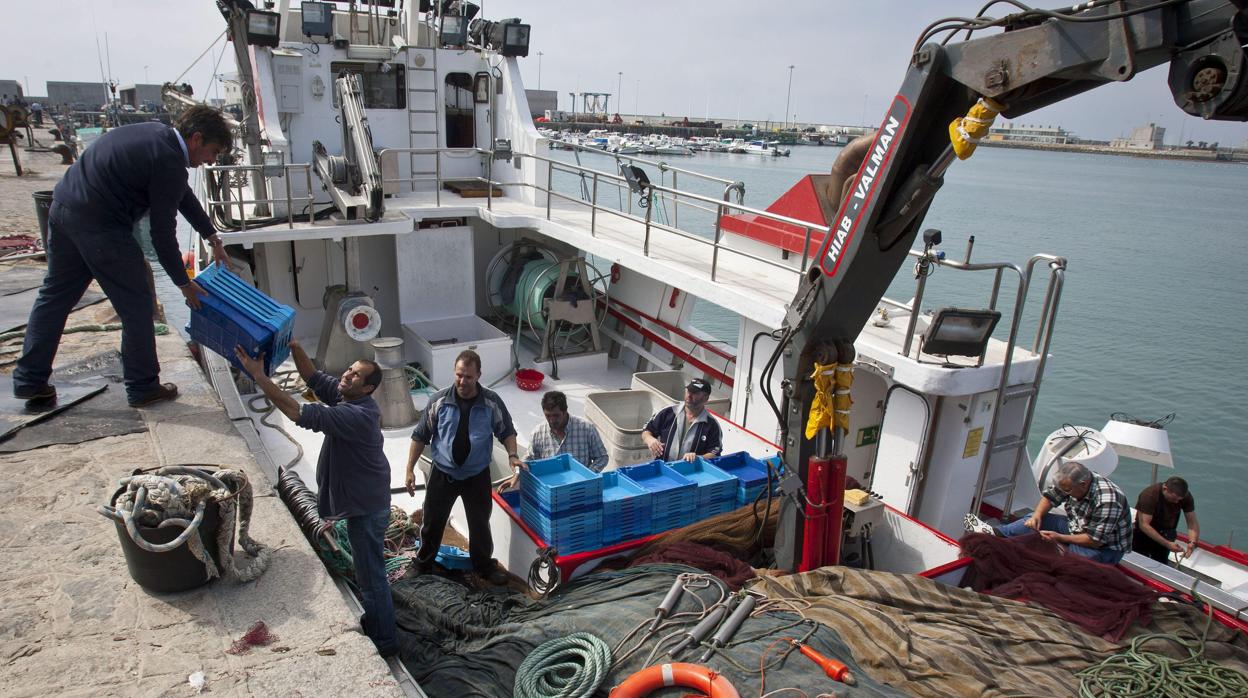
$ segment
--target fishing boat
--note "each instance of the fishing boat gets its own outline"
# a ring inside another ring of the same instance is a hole
[[[391,16],[330,9],[309,17],[309,5],[281,0],[269,16],[272,36],[248,39],[248,9],[226,1],[246,105],[236,162],[207,167],[199,192],[246,281],[297,312],[292,331],[328,372],[386,350],[390,367],[417,363],[425,387],[450,385],[455,357],[468,348],[482,356],[482,380],[508,404],[522,442],[543,417],[533,388],[562,390],[574,414],[595,413],[616,468],[651,460],[637,439],[646,415],[681,398],[680,385],[694,377],[710,381],[724,432],[724,451],[766,462],[785,452],[787,418],[770,396],[783,390],[775,366],[822,247],[837,240],[838,230],[817,202],[828,175],[808,175],[765,208],[745,201],[745,184],[624,155],[613,170],[550,154],[555,139],[534,129],[517,60],[527,54],[528,25],[512,20],[465,26],[466,18],[409,9]],[[925,295],[925,274],[918,274],[911,298],[882,298],[854,341],[852,412],[840,437],[846,475],[871,494],[846,508],[845,525],[814,559],[931,580],[955,590],[970,562],[956,542],[968,513],[1014,516],[1039,493],[1026,445],[1052,342],[1068,262],[1058,254],[1040,253],[1019,262],[941,253],[939,239],[905,253],[923,268],[987,277],[979,314],[958,315],[952,301]],[[548,541],[524,516],[517,495],[495,494],[495,557],[522,577],[550,556]],[[387,388],[379,398],[395,486],[401,485],[413,418],[429,395]],[[288,425],[283,436],[252,415],[273,469],[290,459],[292,437],[305,453],[288,467],[313,483],[318,437]],[[555,556],[561,580],[588,579],[604,561],[647,545],[650,535]],[[711,301],[737,317],[741,346],[728,347],[690,324],[698,301]],[[976,352],[940,352],[942,321],[980,332],[989,316],[1009,331],[985,335]],[[241,403],[225,359],[205,351],[208,371],[227,406]],[[1248,601],[1219,596],[1219,620],[1241,631],[1248,627]],[[1161,588],[1188,592],[1169,571],[1137,565],[1129,570]],[[730,152],[778,153],[773,143],[729,143]],[[409,513],[423,506],[419,492],[392,498]],[[616,137],[591,130],[585,144],[599,150]],[[1002,283],[1017,290],[1012,307],[997,307]],[[492,466],[497,480],[510,475],[501,447]],[[1201,556],[1226,560],[1243,554],[1206,546]],[[1200,575],[1211,596],[1220,589],[1207,564]],[[1046,299],[1038,312],[1026,305],[1032,288]],[[771,495],[750,502],[771,511]],[[467,530],[459,509],[451,525]]]

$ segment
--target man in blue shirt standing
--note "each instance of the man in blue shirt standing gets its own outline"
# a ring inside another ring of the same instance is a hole
[[[174,129],[154,121],[111,129],[91,145],[56,185],[49,214],[48,269],[27,324],[22,355],[13,371],[14,397],[27,400],[52,400],[57,391],[49,382],[53,362],[67,317],[92,280],[97,280],[122,322],[121,361],[129,405],[137,408],[177,396],[176,384],[160,383],[153,322],[154,297],[148,283],[144,255],[132,231],[139,218],[149,214],[152,244],[162,267],[193,309],[198,307],[203,290],[187,277],[176,237],[176,215],[179,211],[200,235],[211,242],[215,260],[225,265],[227,258],[223,243],[188,185],[187,168],[213,162],[232,140],[229,124],[218,111],[202,105],[187,109]]]
[[[325,434],[317,465],[318,508],[321,518],[327,521],[346,519],[357,583],[365,613],[360,623],[383,657],[398,653],[395,613],[384,561],[384,535],[390,520],[390,466],[384,454],[379,409],[372,394],[383,378],[378,364],[367,360],[356,361],[338,378],[317,370],[298,342],[292,339],[289,346],[299,374],[323,404],[301,404],[271,381],[263,369],[264,355],[252,360],[240,346],[235,349],[236,357],[273,405],[299,426]]]
[[[406,484],[409,494],[415,494],[415,466],[427,445],[431,445],[433,466],[426,487],[420,549],[417,555],[417,570],[424,575],[431,572],[455,500],[462,497],[469,530],[469,554],[475,571],[493,584],[505,584],[507,577],[492,558],[493,545],[489,522],[492,509],[492,486],[490,470],[493,438],[497,438],[506,448],[513,471],[524,465],[518,456],[516,434],[509,411],[496,393],[480,385],[481,359],[475,351],[465,350],[456,358],[454,385],[434,394],[412,434],[406,471]]]

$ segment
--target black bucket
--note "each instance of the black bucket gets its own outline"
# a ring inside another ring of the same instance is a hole
[[[49,214],[53,199],[53,191],[35,191],[33,196],[43,249],[47,250],[47,241],[49,226]]]
[[[210,579],[204,564],[192,554],[189,548],[189,541],[168,552],[156,553],[141,548],[132,539],[121,521],[113,519],[132,579],[148,591],[165,593],[186,591],[206,584]],[[219,570],[220,564],[217,542],[217,534],[220,523],[218,502],[213,500],[208,502],[198,531],[205,550]],[[139,525],[137,529],[146,541],[153,544],[162,544],[174,540],[184,529],[179,526],[156,528]],[[114,493],[109,504],[115,506],[117,500],[127,489],[123,486]]]

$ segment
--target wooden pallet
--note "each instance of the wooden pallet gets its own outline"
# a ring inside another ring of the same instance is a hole
[[[480,198],[490,196],[489,188],[485,183],[474,181],[448,181],[443,184],[444,189],[456,193],[465,198]],[[494,187],[492,195],[496,197],[504,196],[501,188]]]

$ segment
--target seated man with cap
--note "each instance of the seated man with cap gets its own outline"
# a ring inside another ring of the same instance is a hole
[[[717,420],[705,409],[711,393],[711,384],[702,378],[694,378],[686,385],[684,401],[660,410],[651,417],[642,431],[642,438],[654,457],[666,461],[683,460],[691,462],[698,456],[706,458],[718,456],[722,449],[722,432]]]

